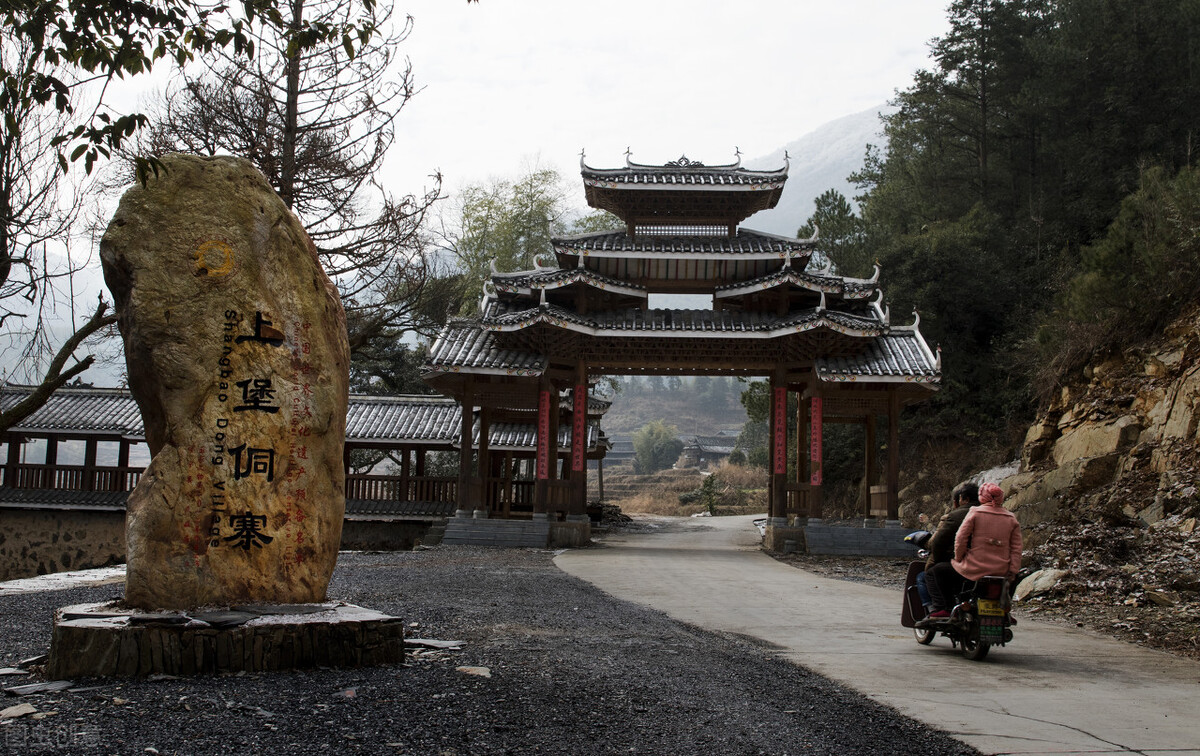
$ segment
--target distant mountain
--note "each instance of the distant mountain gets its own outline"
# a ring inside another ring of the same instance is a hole
[[[790,157],[789,179],[776,208],[758,213],[747,220],[745,225],[753,229],[792,237],[813,213],[815,198],[830,188],[838,190],[853,203],[854,188],[846,178],[861,168],[867,143],[881,146],[884,142],[879,114],[894,111],[888,106],[882,105],[871,109],[831,121],[768,155],[745,161],[745,167],[756,169],[774,169],[783,165],[785,149]]]

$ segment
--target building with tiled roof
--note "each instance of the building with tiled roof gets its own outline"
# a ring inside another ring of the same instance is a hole
[[[872,513],[896,519],[898,467],[896,435],[900,407],[927,397],[940,383],[940,357],[922,338],[918,322],[893,325],[877,269],[869,280],[839,276],[828,263],[814,265],[819,238],[796,239],[758,232],[740,226],[751,214],[776,205],[787,177],[787,165],[772,171],[750,171],[739,163],[711,167],[684,157],[663,165],[638,165],[627,158],[623,168],[599,169],[580,163],[587,204],[618,216],[625,229],[557,238],[533,271],[493,272],[476,318],[451,322],[431,348],[425,379],[466,406],[538,409],[539,460],[555,443],[559,402],[549,398],[571,388],[581,397],[595,376],[619,374],[666,375],[708,374],[762,376],[772,381],[770,525],[780,531],[821,517],[821,438],[825,420],[861,422],[866,428],[865,473],[880,496]],[[535,517],[580,520],[586,469],[577,457],[561,475],[550,465],[539,465]],[[805,453],[795,452],[797,476],[789,481],[788,394],[800,396]],[[707,309],[661,309],[650,306],[656,294],[701,294],[713,297]],[[887,417],[889,437],[887,471],[877,468],[876,420]]]

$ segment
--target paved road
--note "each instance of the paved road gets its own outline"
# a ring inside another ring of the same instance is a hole
[[[828,579],[777,562],[761,552],[751,517],[679,520],[659,532],[617,534],[604,537],[599,548],[566,551],[555,559],[559,567],[619,598],[654,607],[679,620],[711,630],[744,634],[776,645],[782,656],[856,689],[919,720],[934,725],[988,754],[1200,754],[1200,664],[1083,633],[1021,619],[1013,645],[993,649],[986,662],[970,662],[951,650],[947,640],[939,637],[930,648],[916,645],[911,632],[899,626],[900,592]],[[920,677],[947,681],[937,689],[915,684]]]

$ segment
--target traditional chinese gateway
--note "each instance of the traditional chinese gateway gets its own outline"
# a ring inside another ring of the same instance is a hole
[[[552,262],[529,271],[494,272],[475,319],[451,322],[433,344],[425,378],[436,389],[460,401],[462,448],[466,448],[476,409],[483,429],[498,412],[537,411],[537,460],[532,519],[586,526],[586,460],[574,453],[560,469],[557,463],[561,396],[572,396],[571,448],[586,449],[583,403],[593,379],[603,375],[734,375],[768,377],[772,397],[768,545],[777,548],[793,529],[819,522],[822,516],[822,428],[827,422],[857,422],[865,424],[864,474],[874,485],[870,515],[897,520],[898,418],[902,406],[928,397],[940,381],[940,359],[923,340],[917,325],[892,325],[877,271],[870,279],[847,278],[811,264],[818,242],[756,232],[740,226],[749,215],[776,206],[787,177],[787,164],[775,171],[748,170],[739,164],[708,166],[683,158],[660,166],[627,162],[624,168],[595,169],[580,161],[588,205],[610,212],[624,223],[624,230],[553,239]],[[461,456],[457,518],[495,515],[494,492],[502,483],[486,446],[479,447],[478,477],[465,454]],[[656,294],[711,295],[711,309],[653,309],[649,297]],[[877,469],[877,417],[886,416],[886,470]],[[798,434],[789,440],[787,398],[799,394]],[[796,455],[796,478],[788,480],[789,454]]]
[[[870,279],[846,278],[812,262],[820,242],[765,234],[740,227],[749,215],[778,203],[788,170],[754,171],[735,165],[707,166],[683,159],[660,166],[635,165],[603,170],[581,166],[587,201],[622,220],[624,230],[557,239],[532,271],[494,272],[476,318],[450,323],[433,345],[425,378],[447,397],[350,397],[346,449],[385,451],[399,462],[399,475],[347,474],[347,536],[358,547],[387,547],[385,531],[403,521],[431,523],[449,517],[446,540],[531,545],[583,542],[588,535],[586,462],[602,458],[608,445],[598,425],[607,403],[587,394],[592,381],[603,375],[737,375],[769,378],[772,397],[768,547],[779,549],[803,527],[811,549],[822,517],[822,429],[826,422],[864,424],[863,471],[872,489],[864,516],[897,520],[898,459],[897,422],[901,407],[930,396],[940,381],[940,361],[921,336],[917,325],[892,325],[877,271]],[[130,444],[144,439],[140,416],[128,392],[106,389],[65,389],[3,440],[6,450],[0,463],[0,508],[103,508],[118,516],[141,467],[129,461]],[[662,293],[711,295],[710,309],[652,309],[649,295]],[[459,452],[458,479],[426,474],[426,455],[438,451]],[[67,439],[87,441],[82,465],[58,464],[55,449]],[[97,444],[118,444],[117,468],[97,465]],[[44,463],[26,465],[22,450],[44,438]],[[787,433],[788,393],[798,394],[797,433]],[[2,387],[0,405],[8,407],[28,394],[30,389]],[[883,434],[887,452],[883,465],[877,464]]]

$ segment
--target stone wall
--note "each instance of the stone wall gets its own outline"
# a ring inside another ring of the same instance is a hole
[[[6,507],[0,510],[0,581],[9,580],[62,571],[93,568],[126,562],[125,512],[112,510],[54,509],[26,509]],[[413,549],[417,542],[432,544],[437,540],[430,531],[433,523],[417,521],[349,520],[344,522],[340,549],[345,550],[403,551]]]
[[[0,581],[69,570],[91,568],[125,562],[125,519],[123,511],[68,509],[26,509],[4,508],[0,517]]]

